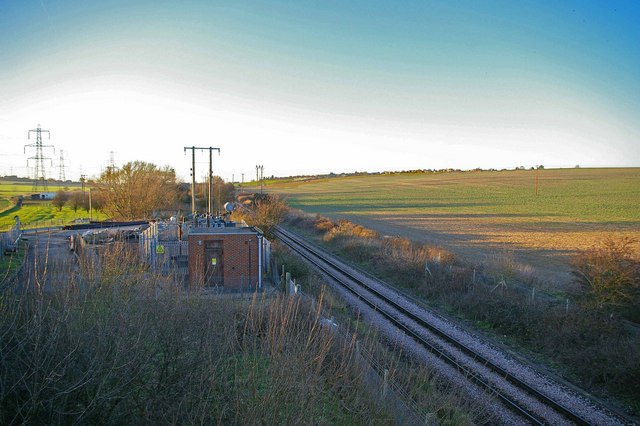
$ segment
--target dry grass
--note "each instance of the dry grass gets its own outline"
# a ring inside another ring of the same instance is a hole
[[[594,309],[590,303],[582,304],[576,295],[567,306],[564,298],[559,300],[543,292],[533,293],[530,287],[523,285],[523,278],[531,284],[537,283],[531,271],[517,264],[507,251],[503,259],[495,259],[504,273],[499,276],[488,275],[481,265],[470,265],[437,248],[400,238],[332,238],[327,241],[321,229],[335,229],[327,226],[327,220],[307,215],[293,218],[288,225],[297,227],[319,242],[384,280],[483,328],[492,332],[496,338],[525,349],[537,358],[559,367],[561,373],[592,389],[606,389],[617,394],[636,410],[640,410],[640,350],[640,336],[630,330],[618,315],[612,315],[611,305],[606,309]],[[615,251],[620,259],[627,259],[625,248],[629,245],[624,244]],[[315,223],[323,223],[321,228],[316,227]]]
[[[640,322],[640,258],[636,257],[634,248],[639,245],[637,240],[626,238],[617,240],[611,239],[605,241],[602,245],[593,247],[583,252],[574,258],[574,272],[579,282],[583,287],[586,293],[586,299],[598,309],[609,308],[617,308],[636,322]]]
[[[128,245],[118,243],[99,250],[90,245],[75,263],[50,261],[34,264],[16,289],[0,292],[0,423],[5,424],[168,424],[389,424],[398,419],[381,398],[379,384],[373,384],[365,373],[369,368],[358,350],[375,354],[375,360],[390,371],[394,381],[413,387],[411,397],[444,423],[468,424],[486,421],[486,416],[451,392],[437,390],[443,386],[420,367],[405,369],[396,353],[384,348],[373,333],[363,336],[357,346],[357,333],[340,334],[322,325],[322,315],[333,315],[332,303],[337,299],[319,289],[316,303],[300,298],[254,296],[251,300],[205,298],[199,293],[186,293],[164,277],[151,274]]]
[[[294,299],[280,297],[233,303],[202,298],[181,292],[171,283],[151,274],[128,253],[124,246],[115,245],[96,256],[87,251],[77,265],[37,267],[22,284],[22,291],[6,291],[0,294],[0,420],[3,424],[48,424],[71,423],[111,424],[152,423],[202,423],[327,424],[340,423],[369,424],[372,417],[385,424],[390,421],[389,414],[362,384],[361,364],[353,360],[354,341],[341,338],[319,326],[319,311]],[[51,286],[48,280],[66,278],[64,285]]]
[[[347,177],[278,184],[269,187],[270,191],[286,194],[289,205],[313,214],[319,214],[335,219],[347,219],[383,234],[399,236],[444,247],[473,263],[486,263],[486,257],[498,257],[506,250],[511,250],[517,263],[531,266],[536,275],[562,291],[571,278],[568,263],[573,254],[599,244],[607,238],[640,238],[640,210],[636,201],[640,195],[640,168],[624,169],[569,169],[540,171],[540,192],[534,193],[534,171],[499,171],[470,173],[422,173]],[[640,247],[635,247],[636,255],[640,255]]]
[[[497,420],[483,410],[475,396],[471,396],[440,376],[438,372],[425,365],[423,361],[404,355],[403,349],[396,346],[379,335],[376,329],[371,327],[360,319],[358,310],[345,304],[341,296],[336,293],[303,261],[276,242],[274,253],[278,268],[283,265],[301,287],[304,295],[309,295],[318,300],[322,300],[327,309],[324,315],[329,316],[343,328],[355,330],[360,340],[360,352],[381,377],[386,369],[389,375],[390,385],[398,395],[403,396],[407,406],[414,407],[414,412],[420,413],[419,422],[428,419],[429,424],[457,425],[476,424],[495,424]],[[368,383],[375,389],[380,383]]]

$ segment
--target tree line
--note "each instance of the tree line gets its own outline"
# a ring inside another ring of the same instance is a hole
[[[90,208],[104,212],[112,218],[118,220],[150,219],[165,211],[173,211],[181,209],[190,210],[191,191],[190,186],[177,180],[174,169],[168,166],[160,167],[154,164],[141,161],[132,161],[119,168],[108,168],[90,186],[90,191],[58,191],[51,203],[60,210],[66,205],[76,212],[81,208],[89,212]],[[233,199],[234,187],[232,183],[226,183],[219,177],[215,176],[213,180],[213,190],[214,212],[222,209],[220,205]],[[206,210],[208,193],[204,190],[204,184],[200,184],[196,191],[196,205],[198,210]]]

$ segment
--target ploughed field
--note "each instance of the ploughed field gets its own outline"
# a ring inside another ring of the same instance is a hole
[[[584,169],[562,169],[431,173],[412,173],[335,177],[323,179],[270,183],[267,189],[285,196],[288,204],[292,207],[334,218],[345,218],[386,235],[396,235],[442,247],[452,251],[469,262],[513,270],[534,276],[552,285],[566,286],[571,280],[569,261],[575,251],[597,246],[609,238],[631,237],[640,240],[640,168]],[[636,243],[633,250],[640,256],[640,244]]]

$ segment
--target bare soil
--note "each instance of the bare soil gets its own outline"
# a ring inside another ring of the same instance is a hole
[[[559,249],[550,242],[549,247],[526,247],[513,238],[513,232],[505,229],[503,238],[499,238],[500,234],[489,234],[476,223],[466,223],[463,227],[455,223],[456,229],[446,229],[447,225],[432,224],[427,221],[397,216],[380,219],[374,217],[359,215],[328,215],[337,219],[347,219],[385,235],[405,237],[411,240],[443,248],[451,252],[468,263],[486,266],[495,273],[514,273],[520,275],[520,278],[535,278],[537,284],[545,289],[572,292],[575,288],[570,262],[577,250]]]

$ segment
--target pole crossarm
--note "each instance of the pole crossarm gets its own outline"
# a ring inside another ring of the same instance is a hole
[[[50,131],[40,128],[39,123],[37,128],[28,131],[28,140],[33,131],[36,135],[36,142],[32,144],[28,144],[24,145],[24,152],[26,155],[26,148],[28,147],[36,149],[36,153],[34,156],[27,158],[27,168],[29,165],[29,160],[35,160],[33,191],[37,191],[41,185],[44,191],[48,190],[46,175],[44,164],[44,160],[49,160],[53,164],[51,157],[45,157],[43,153],[43,148],[52,148],[55,155],[55,149],[54,145],[44,145],[42,142],[42,133],[47,133],[50,140]]]
[[[184,147],[184,154],[187,150],[191,150],[192,154],[192,169],[191,167],[192,185],[191,191],[192,199],[192,215],[196,216],[195,215],[196,210],[195,206],[195,154],[196,150],[204,151],[209,149],[209,195],[208,210],[211,215],[212,209],[212,200],[213,196],[212,181],[212,152],[216,150],[220,156],[220,148],[214,147],[200,147],[192,146],[190,147]]]

